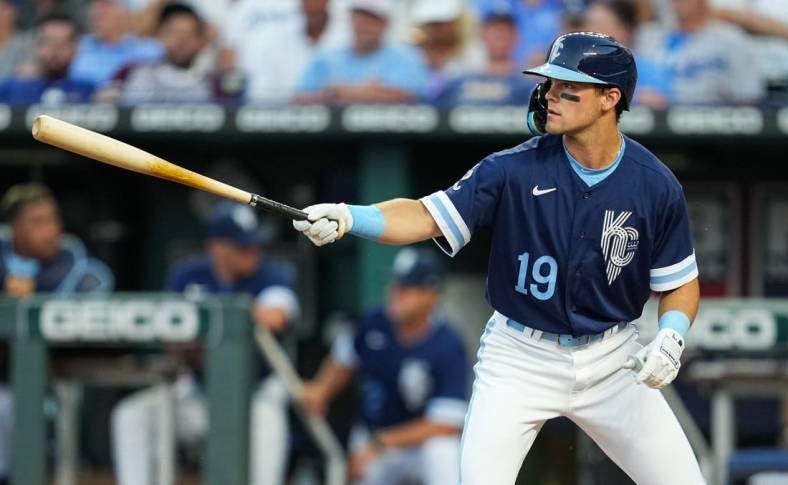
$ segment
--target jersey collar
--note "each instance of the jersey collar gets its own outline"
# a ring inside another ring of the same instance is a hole
[[[579,178],[590,187],[592,187],[601,182],[614,172],[621,162],[626,146],[626,142],[624,137],[620,134],[621,143],[615,159],[610,165],[601,169],[591,169],[584,166],[574,158],[568,150],[562,137],[562,141],[563,148],[570,165]]]

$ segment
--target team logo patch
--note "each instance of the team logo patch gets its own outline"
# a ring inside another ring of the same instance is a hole
[[[632,261],[639,243],[639,234],[637,230],[631,227],[624,227],[624,225],[633,212],[625,211],[617,215],[611,210],[605,210],[601,241],[601,247],[606,266],[606,271],[609,287],[620,274],[622,269]]]
[[[415,411],[422,408],[425,404],[432,390],[433,384],[430,372],[429,362],[418,359],[408,358],[403,361],[398,378],[398,386],[402,399],[407,407],[411,411]]]

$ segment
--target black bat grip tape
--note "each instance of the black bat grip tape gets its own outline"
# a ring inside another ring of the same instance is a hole
[[[253,193],[249,205],[252,207],[259,208],[284,216],[297,220],[306,220],[308,217],[306,213],[282,203],[274,201]]]

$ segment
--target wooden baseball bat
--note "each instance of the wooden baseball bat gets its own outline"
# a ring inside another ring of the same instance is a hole
[[[258,208],[264,209],[280,215],[299,220],[307,220],[307,214],[295,208],[237,188],[181,167],[121,141],[46,115],[39,115],[32,124],[32,135],[37,140],[86,157],[121,168],[175,182]]]

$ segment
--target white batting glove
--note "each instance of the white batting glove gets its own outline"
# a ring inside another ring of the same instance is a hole
[[[665,328],[660,330],[654,340],[630,358],[631,365],[637,373],[636,378],[637,383],[644,383],[650,387],[657,389],[662,389],[672,382],[677,375],[681,366],[680,358],[685,346],[683,337],[673,329]]]
[[[314,244],[319,247],[337,241],[352,228],[353,220],[351,213],[344,203],[337,204],[325,203],[310,206],[302,210],[308,214],[308,221],[293,221],[293,227],[304,234]]]

